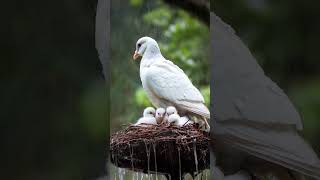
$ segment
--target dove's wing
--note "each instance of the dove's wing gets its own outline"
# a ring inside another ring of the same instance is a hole
[[[164,60],[155,63],[150,66],[146,75],[146,80],[148,88],[158,97],[165,100],[170,102],[181,108],[194,113],[202,116],[209,117],[210,113],[204,104],[204,99],[199,91],[192,83],[186,75],[178,66],[174,65],[171,61]]]
[[[218,135],[214,136],[221,140],[225,143],[229,144],[234,147],[255,156],[280,165],[318,179],[320,179],[320,162],[316,154],[312,149],[299,135],[294,128],[289,128],[285,129],[279,128],[275,128],[268,130],[261,131],[261,129],[253,128],[245,124],[237,123],[231,123],[220,125],[222,124],[218,123],[213,126],[222,131],[228,133],[228,136],[222,136]]]
[[[294,125],[297,129],[302,130],[302,125],[300,116],[292,104],[289,99],[281,89],[265,75],[262,69],[258,64],[253,56],[245,45],[234,32],[232,28],[226,24],[218,17],[212,13],[211,16],[211,25],[214,26],[211,36],[213,37],[212,46],[214,50],[212,54],[214,61],[212,61],[212,79],[214,83],[213,103],[216,121],[227,121],[236,119],[238,121],[244,121],[253,123],[280,125]]]
[[[252,155],[283,166],[320,179],[320,162],[317,156],[310,146],[302,139],[296,131],[296,129],[302,130],[302,124],[298,113],[286,95],[278,86],[265,76],[263,71],[259,66],[247,47],[244,44],[235,34],[233,30],[219,18],[211,12],[211,25],[214,26],[211,36],[216,40],[211,42],[214,50],[213,56],[212,75],[215,89],[212,97],[213,101],[215,119],[214,121],[214,134],[217,139],[221,139],[225,143]]]

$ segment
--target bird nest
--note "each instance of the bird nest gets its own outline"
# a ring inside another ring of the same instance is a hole
[[[199,130],[197,126],[192,124],[181,127],[177,127],[164,124],[158,125],[150,125],[145,127],[137,126],[130,126],[112,135],[110,148],[111,154],[111,162],[118,167],[146,173],[161,174],[169,174],[172,179],[177,179],[187,173],[189,173],[193,176],[198,174],[205,169],[209,168],[210,161],[209,148],[209,134]]]

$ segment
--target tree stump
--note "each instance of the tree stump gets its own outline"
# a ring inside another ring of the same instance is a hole
[[[185,174],[189,173],[194,176],[209,168],[210,162],[209,139],[209,134],[200,130],[194,125],[189,125],[182,127],[177,127],[164,124],[160,125],[149,125],[144,127],[138,126],[130,126],[116,133],[111,136],[111,143],[110,147],[111,161],[117,167],[129,169],[134,171],[146,173],[171,175],[170,176],[172,180],[178,179],[182,179]]]

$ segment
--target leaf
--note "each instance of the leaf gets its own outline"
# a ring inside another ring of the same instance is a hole
[[[141,6],[143,2],[143,0],[130,0],[130,4],[135,7]]]
[[[135,98],[137,105],[143,107],[152,106],[151,102],[149,101],[148,97],[143,88],[138,88],[135,93]]]

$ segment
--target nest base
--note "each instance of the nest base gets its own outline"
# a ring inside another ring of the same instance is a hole
[[[201,131],[194,125],[190,125],[182,127],[176,127],[162,124],[160,125],[152,125],[144,127],[136,126],[130,126],[116,133],[111,136],[111,145],[110,147],[111,161],[115,166],[145,173],[162,174],[166,174],[171,176],[171,179],[178,179],[189,172],[193,177],[205,169],[208,169],[210,164],[209,139],[208,133]]]

